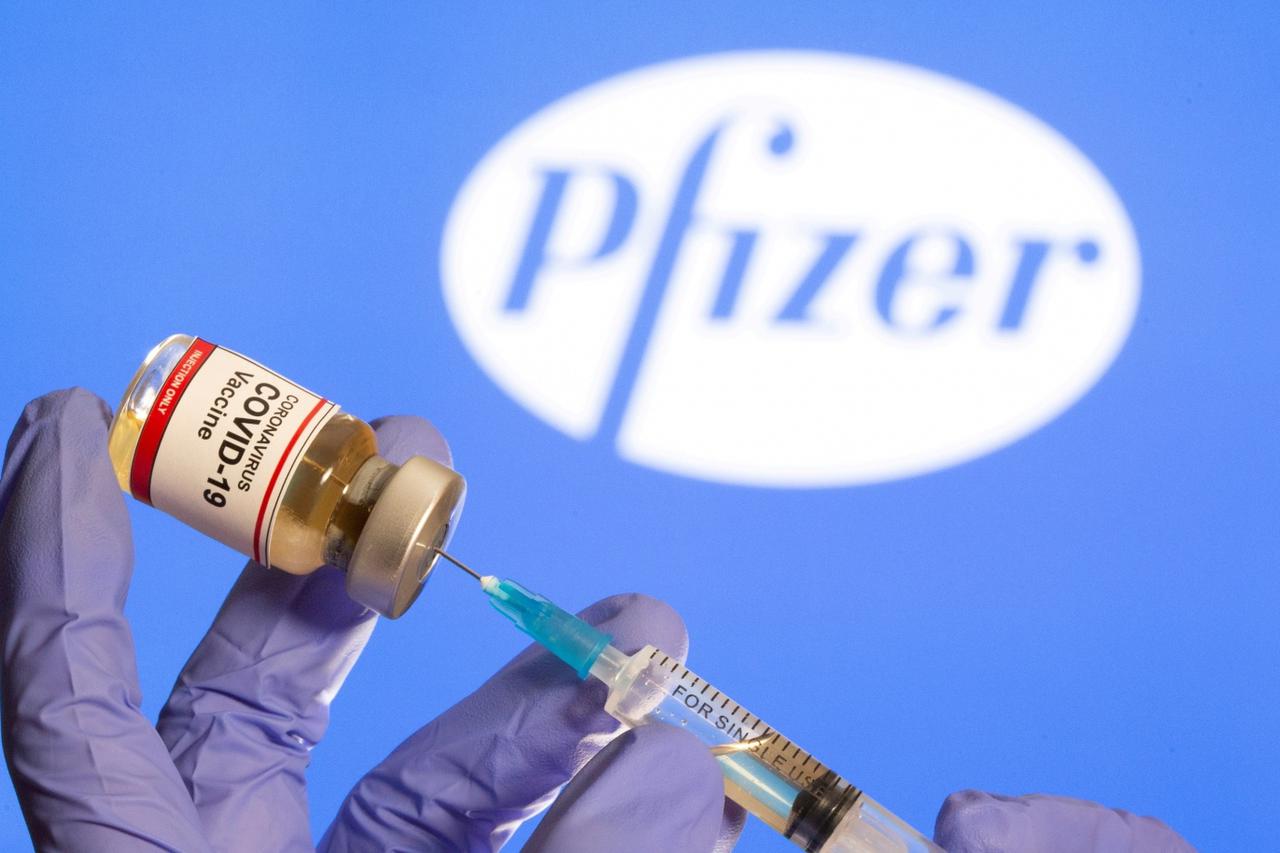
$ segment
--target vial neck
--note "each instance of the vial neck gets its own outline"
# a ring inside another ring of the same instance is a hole
[[[398,467],[378,455],[369,458],[357,471],[343,493],[328,523],[325,536],[325,558],[327,563],[346,570],[348,566],[357,541],[379,496]]]

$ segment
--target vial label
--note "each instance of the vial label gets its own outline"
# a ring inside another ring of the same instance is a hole
[[[130,484],[132,495],[269,566],[272,532],[284,489],[312,437],[338,411],[338,407],[246,357],[198,338],[193,342],[166,379],[142,427],[131,468]]]

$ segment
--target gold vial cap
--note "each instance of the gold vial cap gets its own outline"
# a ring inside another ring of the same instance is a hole
[[[465,495],[465,482],[461,476],[449,468],[425,457],[413,456],[394,473],[377,499],[356,544],[347,569],[346,590],[352,598],[390,618],[401,616],[416,599],[435,565],[437,550],[446,547]]]

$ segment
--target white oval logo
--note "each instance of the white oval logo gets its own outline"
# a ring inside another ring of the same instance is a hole
[[[626,459],[654,468],[715,481],[772,486],[842,485],[894,479],[955,464],[1013,442],[1063,412],[1102,376],[1127,337],[1139,296],[1136,238],[1121,203],[1099,171],[1063,137],[1028,113],[976,87],[911,66],[843,55],[801,52],[717,54],[640,69],[570,94],[526,121],[491,150],[468,178],[450,212],[442,247],[445,301],[465,343],[489,375],[517,402],[571,437],[609,442]]]

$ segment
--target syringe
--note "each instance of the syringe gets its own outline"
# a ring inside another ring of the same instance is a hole
[[[650,645],[629,657],[611,644],[611,637],[512,580],[480,575],[442,550],[439,554],[477,578],[494,608],[575,670],[580,678],[595,677],[609,688],[605,710],[630,727],[658,722],[683,728],[707,743],[722,768],[727,796],[805,850],[826,853],[920,853],[941,849],[767,724],[670,656]]]

